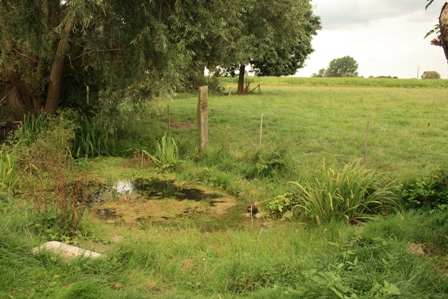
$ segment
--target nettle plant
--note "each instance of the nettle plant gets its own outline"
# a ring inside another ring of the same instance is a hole
[[[440,167],[437,170],[433,171],[430,175],[400,184],[401,195],[406,207],[413,209],[421,209],[427,211],[443,207],[448,205],[448,173]]]

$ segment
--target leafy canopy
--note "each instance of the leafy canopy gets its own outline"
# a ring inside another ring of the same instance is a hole
[[[130,1],[108,0],[68,0],[64,1],[42,0],[5,0],[0,3],[0,72],[2,89],[16,118],[20,119],[29,111],[38,112],[42,109],[52,112],[62,106],[76,107],[112,115],[118,104],[124,99],[135,101],[173,94],[180,85],[193,65],[200,63],[223,63],[240,35],[239,25],[240,9],[244,0],[201,0],[140,0]],[[224,45],[224,40],[229,44],[217,50],[216,45]]]
[[[244,82],[245,65],[251,65],[258,76],[278,76],[295,74],[298,69],[304,66],[304,62],[313,51],[311,44],[312,38],[321,27],[319,17],[313,15],[312,7],[309,0],[284,0],[280,1],[260,0],[249,0],[244,2],[244,8],[241,15],[241,38],[235,44],[235,54],[229,65],[224,66],[226,73],[234,76],[238,71],[240,75],[238,91],[242,91],[242,86]]]

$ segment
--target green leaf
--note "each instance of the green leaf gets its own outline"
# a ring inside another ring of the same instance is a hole
[[[385,280],[384,281],[384,287],[382,288],[384,293],[388,295],[401,295],[401,293],[399,289],[395,285],[390,283]]]

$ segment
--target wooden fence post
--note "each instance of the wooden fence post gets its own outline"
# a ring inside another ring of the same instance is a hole
[[[208,140],[208,86],[200,86],[198,89],[199,94],[197,110],[197,118],[199,137],[199,148],[202,149],[206,147]]]
[[[168,135],[171,135],[171,127],[170,112],[170,107],[168,104],[167,108],[168,118],[168,124],[167,122],[168,130]]]
[[[259,142],[259,150],[261,150],[262,146],[262,133],[263,123],[263,119],[264,113],[261,114],[260,123],[260,128],[259,133],[260,131]]]
[[[369,122],[367,122],[366,129],[365,145],[364,154],[364,167],[366,166],[367,160],[368,143],[369,127]]]

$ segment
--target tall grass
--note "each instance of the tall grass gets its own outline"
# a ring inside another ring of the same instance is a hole
[[[150,157],[156,163],[158,167],[165,169],[171,169],[175,167],[179,163],[178,152],[178,148],[174,138],[169,135],[165,133],[166,134],[156,141],[156,151],[154,155],[152,155],[143,149],[142,152],[143,154]]]
[[[34,143],[38,142],[38,147],[43,147],[49,150],[54,147],[56,147],[61,150],[69,150],[71,154],[74,158],[89,158],[109,154],[110,151],[109,146],[109,131],[104,127],[95,122],[95,120],[85,115],[81,115],[74,111],[70,110],[59,111],[57,115],[49,115],[44,113],[36,114],[27,114],[21,122],[21,127],[15,135],[15,139],[24,143],[25,145],[30,146]]]
[[[4,144],[0,146],[0,186],[4,190],[8,191],[9,193],[13,193],[18,191],[19,175],[18,170],[16,165],[18,152],[15,147],[9,146]]]
[[[364,169],[360,162],[348,164],[341,169],[334,169],[323,164],[320,174],[313,179],[302,182],[291,182],[292,186],[292,202],[296,204],[294,208],[299,211],[300,215],[304,218],[310,218],[312,222],[318,225],[327,224],[333,221],[345,221],[348,223],[356,223],[370,219],[376,214],[386,213],[398,207],[398,197],[396,192],[396,186],[390,183],[384,184],[380,177],[375,172]]]
[[[79,125],[75,132],[75,137],[72,154],[77,158],[86,157],[84,158],[97,157],[105,154],[109,154],[109,134],[108,130],[104,127],[95,122],[95,120],[85,115],[78,115],[75,121]]]
[[[362,227],[334,225],[325,230],[319,227],[305,227],[298,225],[278,225],[262,230],[217,231],[212,233],[201,233],[193,227],[185,226],[167,228],[154,226],[146,231],[116,227],[112,228],[97,224],[96,233],[109,245],[108,249],[99,249],[108,256],[99,260],[79,259],[66,264],[59,257],[46,252],[31,256],[30,250],[41,242],[41,236],[27,230],[26,224],[29,220],[25,208],[19,213],[11,207],[6,216],[4,211],[0,218],[0,269],[2,276],[0,283],[0,297],[37,298],[248,298],[345,298],[444,298],[448,293],[448,283],[444,275],[444,260],[432,255],[417,257],[405,250],[409,243],[423,242],[430,239],[421,239],[425,230],[430,231],[431,237],[446,234],[446,227],[437,226],[425,216],[414,214],[403,214],[405,221],[400,217],[381,218]],[[111,237],[104,232],[122,235],[124,239],[117,244],[109,241]],[[440,238],[442,246],[446,246],[446,239]]]
[[[24,116],[20,124],[20,129],[15,133],[15,137],[20,140],[29,144],[33,143],[39,136],[39,133],[43,132],[48,126],[48,120],[47,115],[43,113],[37,114],[29,113]]]
[[[27,114],[21,122],[21,127],[14,136],[15,141],[21,144],[22,148],[27,147],[31,148],[44,149],[50,151],[55,148],[62,150],[71,150],[75,136],[75,129],[77,128],[77,124],[73,121],[76,116],[76,112],[69,110],[59,111],[58,115],[52,115],[44,113],[36,114]]]
[[[446,90],[428,89],[341,88],[289,87],[279,90],[273,88],[259,96],[210,98],[210,147],[201,153],[196,153],[191,139],[195,139],[195,127],[181,126],[154,143],[155,156],[162,165],[171,165],[182,159],[190,159],[182,167],[178,178],[186,177],[230,190],[242,201],[263,201],[277,195],[282,188],[288,188],[292,205],[302,220],[310,220],[321,226],[276,221],[272,226],[254,226],[239,215],[228,215],[216,220],[222,223],[221,228],[211,223],[209,232],[200,231],[190,220],[188,215],[181,215],[176,223],[152,224],[146,228],[121,226],[119,220],[112,226],[82,213],[90,195],[84,192],[83,178],[66,156],[53,153],[29,155],[27,165],[33,165],[29,193],[24,200],[15,199],[0,206],[0,298],[270,298],[446,298],[448,291],[446,276],[446,256],[448,224],[439,222],[435,214],[405,213],[381,218],[375,215],[397,208],[393,181],[378,175],[387,171],[397,176],[427,170],[446,158],[445,115],[448,107],[443,98]],[[88,249],[95,247],[107,257],[99,260],[78,259],[67,265],[57,256],[44,252],[34,256],[30,254],[30,249],[52,236],[62,238],[65,234],[75,238],[79,246]],[[92,176],[113,180],[120,176],[134,177],[145,172],[129,166],[129,161],[115,159],[121,168],[115,168],[105,159],[93,159]],[[173,121],[186,125],[196,113],[196,100],[186,99],[170,102]],[[365,123],[368,119],[371,125],[367,168],[351,162],[363,155]],[[263,126],[263,150],[259,152],[259,116],[262,111],[265,116]],[[407,250],[408,244],[416,244],[425,249],[425,255],[417,256]],[[31,213],[29,199],[34,199],[37,206],[52,213]],[[320,161],[336,157],[340,164],[329,167]],[[285,182],[297,177],[308,178],[286,186]],[[177,143],[192,146],[179,154]],[[124,238],[117,244],[111,240],[117,234]],[[344,225],[361,221],[363,225]],[[165,118],[159,117],[160,122],[165,126]],[[69,135],[55,134],[48,137],[63,136]]]

